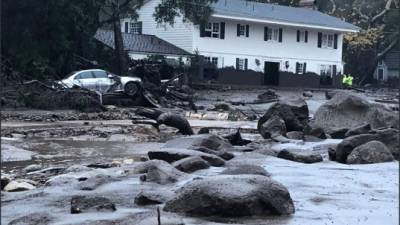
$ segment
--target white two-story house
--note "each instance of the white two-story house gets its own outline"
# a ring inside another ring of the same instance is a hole
[[[342,53],[343,35],[347,32],[357,32],[360,28],[339,19],[309,8],[291,7],[240,0],[220,0],[212,5],[213,13],[206,25],[202,26],[183,21],[182,18],[176,18],[174,25],[156,23],[153,16],[156,7],[161,0],[148,0],[138,12],[139,16],[137,20],[123,19],[121,28],[123,32],[154,35],[193,54],[197,52],[219,68],[232,67],[240,71],[250,70],[263,73],[265,76],[262,83],[267,84],[278,84],[282,73],[299,75],[309,73],[327,76],[335,76],[343,71]]]

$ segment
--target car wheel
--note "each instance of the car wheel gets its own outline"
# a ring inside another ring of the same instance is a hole
[[[128,95],[132,96],[136,95],[139,90],[139,88],[137,84],[133,82],[129,82],[125,85],[124,90],[124,92]]]

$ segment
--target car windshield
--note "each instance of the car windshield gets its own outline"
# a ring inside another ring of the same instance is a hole
[[[74,74],[78,72],[79,71],[73,71],[71,72],[64,77],[63,79],[67,79],[68,78]]]

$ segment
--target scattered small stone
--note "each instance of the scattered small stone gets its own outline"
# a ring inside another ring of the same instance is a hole
[[[107,211],[112,212],[116,210],[115,204],[109,199],[104,197],[97,197],[77,196],[73,196],[71,200],[71,214],[77,214],[85,212],[91,212],[100,211],[104,212]]]
[[[292,161],[310,164],[311,163],[313,163],[322,162],[323,160],[322,156],[319,154],[310,152],[292,151],[286,150],[284,149],[278,153],[277,157],[280,158]]]
[[[198,170],[205,169],[209,168],[210,166],[207,161],[206,161],[199,156],[193,156],[191,157],[185,158],[177,161],[172,164],[175,168],[183,172],[190,173],[194,172]]]
[[[313,97],[313,93],[310,91],[305,91],[304,93],[303,91],[303,96],[309,98]]]

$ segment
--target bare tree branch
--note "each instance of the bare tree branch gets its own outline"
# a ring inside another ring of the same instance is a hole
[[[385,56],[386,53],[388,52],[398,43],[399,39],[397,36],[396,38],[394,38],[394,39],[389,46],[386,47],[382,52],[378,53],[377,57],[378,59],[378,60]],[[398,33],[395,35],[398,36],[400,34]]]
[[[330,14],[334,14],[335,13],[337,8],[335,0],[330,0],[330,1],[332,5],[332,11],[331,9]]]
[[[385,7],[382,11],[371,19],[371,21],[372,23],[378,19],[383,16],[388,12],[386,11],[389,11],[392,4],[393,0],[387,0]]]

